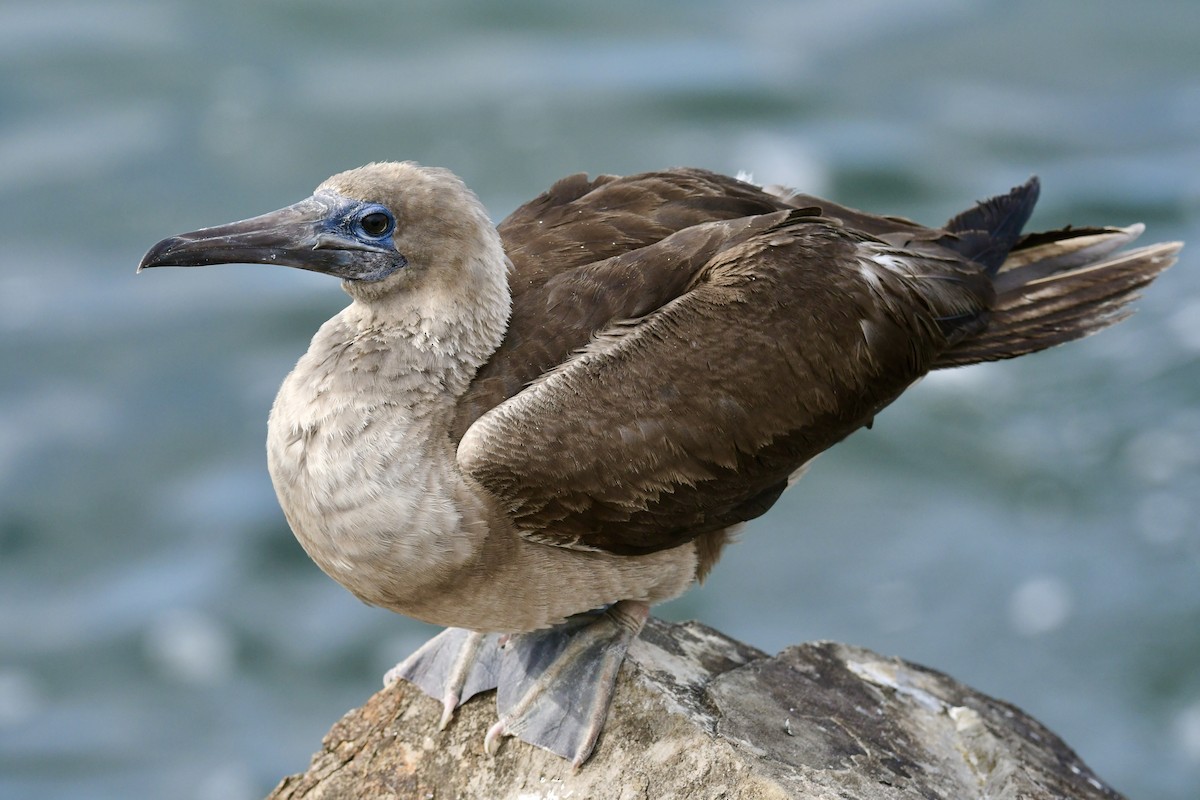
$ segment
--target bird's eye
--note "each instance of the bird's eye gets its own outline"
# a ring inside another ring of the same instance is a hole
[[[391,218],[386,214],[382,212],[373,212],[363,216],[360,220],[360,224],[364,232],[371,236],[381,236],[388,232],[391,225]]]

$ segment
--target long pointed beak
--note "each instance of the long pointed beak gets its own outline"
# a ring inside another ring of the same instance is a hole
[[[378,281],[406,265],[406,260],[395,249],[390,237],[367,241],[349,228],[353,208],[362,204],[335,196],[316,195],[293,205],[252,218],[169,237],[154,245],[142,259],[137,270],[165,266],[200,266],[229,263],[277,264],[330,274],[348,280]]]

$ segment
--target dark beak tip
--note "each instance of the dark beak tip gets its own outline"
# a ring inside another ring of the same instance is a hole
[[[170,237],[155,244],[142,258],[137,268],[136,272],[141,273],[144,269],[162,266],[171,264],[168,258],[169,253],[179,241],[179,237]]]

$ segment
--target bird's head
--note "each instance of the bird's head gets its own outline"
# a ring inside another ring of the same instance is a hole
[[[446,301],[481,284],[503,281],[506,262],[497,232],[476,196],[450,171],[405,162],[376,163],[335,175],[322,183],[311,197],[279,210],[240,221],[170,237],[156,244],[142,259],[139,269],[164,266],[196,266],[227,263],[279,264],[329,274],[342,279],[344,288],[354,298],[373,305],[397,295],[424,295],[428,299]]]

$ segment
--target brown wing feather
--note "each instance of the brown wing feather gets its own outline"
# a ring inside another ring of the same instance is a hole
[[[504,342],[479,372],[459,405],[453,434],[456,441],[480,415],[515,394],[540,375],[559,364],[615,321],[635,318],[670,301],[682,291],[686,280],[715,250],[721,232],[708,231],[696,237],[676,241],[671,252],[659,260],[640,258],[632,265],[622,262],[597,270],[590,266],[655,244],[678,232],[716,221],[744,219],[747,224],[770,225],[774,218],[752,223],[752,219],[792,208],[779,198],[733,178],[697,169],[679,169],[625,177],[573,175],[561,180],[544,193],[516,210],[498,226],[513,267],[510,279],[513,306],[509,329]]]
[[[562,279],[577,292],[594,282],[601,294],[641,274],[654,285],[665,276],[673,286],[646,305],[638,320],[609,326],[588,346],[479,419],[464,435],[458,451],[461,466],[503,500],[526,536],[559,545],[635,554],[665,548],[760,513],[772,503],[792,470],[865,423],[927,369],[948,341],[939,319],[985,309],[992,299],[990,285],[980,270],[939,251],[922,255],[901,251],[828,220],[797,213],[704,226],[588,268],[588,274]],[[630,288],[629,299],[638,298],[645,285]]]
[[[642,247],[683,229],[708,222],[764,214],[792,207],[787,203],[753,185],[701,169],[683,168],[624,177],[603,175],[591,180],[581,173],[559,181],[546,192],[518,209],[497,226],[515,270],[514,291],[518,293],[564,270]]]
[[[514,395],[546,371],[564,362],[572,353],[615,322],[637,317],[676,298],[683,285],[663,273],[691,275],[716,251],[717,242],[675,241],[676,250],[658,262],[645,258],[572,276],[572,272],[657,243],[678,232],[714,221],[743,219],[808,207],[850,227],[902,245],[929,242],[946,235],[897,217],[873,216],[806,195],[766,190],[731,177],[695,168],[680,168],[625,177],[574,175],[559,180],[550,189],[517,209],[498,226],[513,267],[510,279],[514,305],[506,340],[479,372],[460,404],[452,436],[456,442],[479,416]],[[775,224],[773,217],[757,224]],[[561,285],[547,285],[557,277]]]

